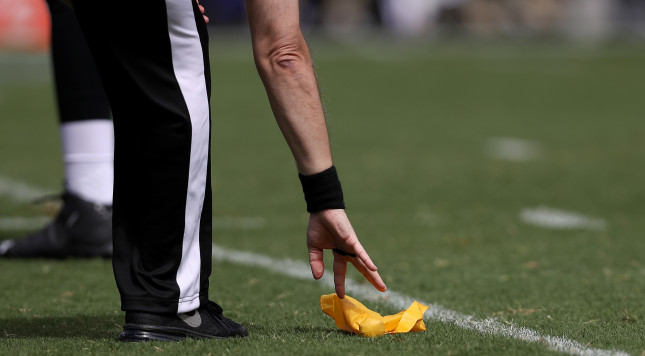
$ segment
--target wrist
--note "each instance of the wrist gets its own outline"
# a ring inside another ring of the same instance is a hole
[[[299,178],[301,182],[307,205],[307,211],[313,213],[328,209],[345,209],[344,199],[342,189],[335,166],[331,167],[319,173],[311,175],[305,175],[299,174]]]

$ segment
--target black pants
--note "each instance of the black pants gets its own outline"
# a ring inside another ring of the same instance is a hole
[[[115,172],[113,216],[114,246],[114,273],[121,296],[122,310],[164,313],[175,313],[193,310],[208,300],[208,281],[211,271],[211,222],[212,218],[210,176],[210,76],[206,26],[194,0],[155,0],[143,1],[121,0],[98,1],[94,0],[73,0],[74,8],[79,22],[95,61],[112,109],[115,135]]]
[[[51,53],[59,115],[59,119],[62,123],[66,122],[99,119],[108,119],[110,115],[110,107],[90,52],[77,21],[73,10],[58,0],[47,0],[51,15]]]

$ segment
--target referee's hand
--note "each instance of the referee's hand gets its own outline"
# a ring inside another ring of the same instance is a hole
[[[335,289],[340,299],[345,297],[345,278],[347,265],[350,261],[377,290],[384,292],[387,288],[377,271],[376,267],[361,244],[344,210],[340,209],[330,209],[310,214],[307,235],[307,244],[311,269],[314,279],[320,279],[324,273],[323,249],[335,249],[333,266]]]
[[[199,2],[199,0],[196,0],[196,2],[201,13],[203,17],[206,24],[210,23],[209,22],[209,18],[205,15],[205,9]]]

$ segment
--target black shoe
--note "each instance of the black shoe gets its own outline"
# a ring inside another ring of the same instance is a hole
[[[123,332],[119,335],[119,340],[125,342],[136,342],[157,340],[162,341],[181,341],[187,338],[202,339],[215,338],[244,337],[248,335],[248,331],[241,325],[223,316],[221,307],[210,300],[207,305],[203,306],[192,312],[177,314],[157,314],[138,312],[126,312],[126,323],[123,327]]]
[[[60,258],[77,257],[81,258],[102,257],[112,257],[112,207],[93,203],[85,200],[71,193],[64,193],[62,197],[63,203],[62,209],[51,223],[39,231],[18,239],[7,240],[0,242],[0,257],[23,258]]]

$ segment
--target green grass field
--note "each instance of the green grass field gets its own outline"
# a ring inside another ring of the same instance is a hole
[[[480,321],[494,317],[510,334],[497,327],[484,332],[428,317],[426,332],[368,339],[341,333],[319,307],[319,295],[334,292],[327,284],[288,277],[271,269],[216,259],[211,293],[231,317],[249,326],[250,337],[242,340],[190,341],[179,343],[122,344],[116,341],[123,319],[109,261],[0,260],[0,355],[315,354],[344,355],[435,354],[559,354],[546,341],[528,342],[517,336],[521,327],[583,345],[592,356],[618,350],[634,355],[645,355],[645,47],[618,45],[596,48],[559,45],[451,44],[337,43],[313,40],[312,47],[326,107],[336,163],[344,186],[350,219],[391,290],[459,313],[460,318]],[[214,135],[213,139],[214,243],[225,248],[305,262],[304,235],[307,218],[294,164],[271,115],[246,42],[217,39],[212,44]],[[21,199],[16,182],[54,193],[61,190],[62,171],[52,89],[46,56],[0,52],[0,239],[17,237],[29,230],[8,223],[52,214],[51,210]],[[398,312],[387,300],[362,300],[370,308],[386,314]],[[583,215],[566,228],[548,225],[566,220],[566,212]],[[504,143],[513,143],[509,154],[529,153],[509,161]],[[526,216],[536,212],[548,213],[532,225]]]

